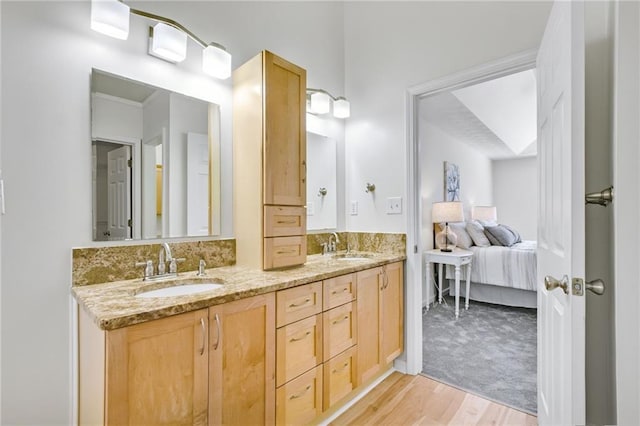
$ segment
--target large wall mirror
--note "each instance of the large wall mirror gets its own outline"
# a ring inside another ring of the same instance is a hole
[[[314,230],[333,229],[337,228],[337,187],[336,183],[337,171],[337,152],[335,139],[310,132],[307,133],[307,230]]]
[[[220,233],[220,111],[218,105],[93,69],[91,83],[91,105],[93,209],[93,240],[98,241],[216,235]]]

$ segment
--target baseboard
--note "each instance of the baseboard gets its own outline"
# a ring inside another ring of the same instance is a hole
[[[335,411],[328,417],[324,418],[317,424],[320,426],[326,426],[333,422],[337,418],[345,412],[365,396],[372,390],[380,384],[380,383],[394,372],[396,371],[394,362],[394,366],[382,374],[368,385],[366,386],[346,403],[341,407]]]

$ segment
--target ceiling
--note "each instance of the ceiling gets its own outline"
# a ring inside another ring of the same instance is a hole
[[[158,89],[142,84],[142,83],[114,76],[94,70],[92,74],[92,91],[130,100],[135,102],[142,103]]]
[[[482,152],[490,159],[503,159],[537,155],[536,92],[536,82],[534,69],[521,72],[453,91],[426,97],[421,100],[419,109],[421,119],[433,125],[453,138],[460,140]]]

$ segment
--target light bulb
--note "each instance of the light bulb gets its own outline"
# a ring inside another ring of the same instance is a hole
[[[311,109],[313,113],[322,114],[327,114],[330,110],[330,99],[329,95],[323,92],[316,92],[311,95],[310,103]]]
[[[339,97],[333,104],[333,113],[334,117],[339,118],[348,118],[350,115],[350,103],[345,98]]]

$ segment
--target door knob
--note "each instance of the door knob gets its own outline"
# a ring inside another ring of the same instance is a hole
[[[544,278],[545,287],[547,291],[551,291],[558,287],[562,289],[565,294],[568,294],[568,277],[565,275],[562,280],[558,280],[548,275]]]
[[[606,206],[613,201],[613,187],[609,187],[599,192],[595,192],[586,194],[585,198],[586,204],[596,204]]]
[[[596,279],[585,283],[585,285],[586,289],[597,295],[603,295],[605,291],[605,286],[604,282],[600,279]]]

